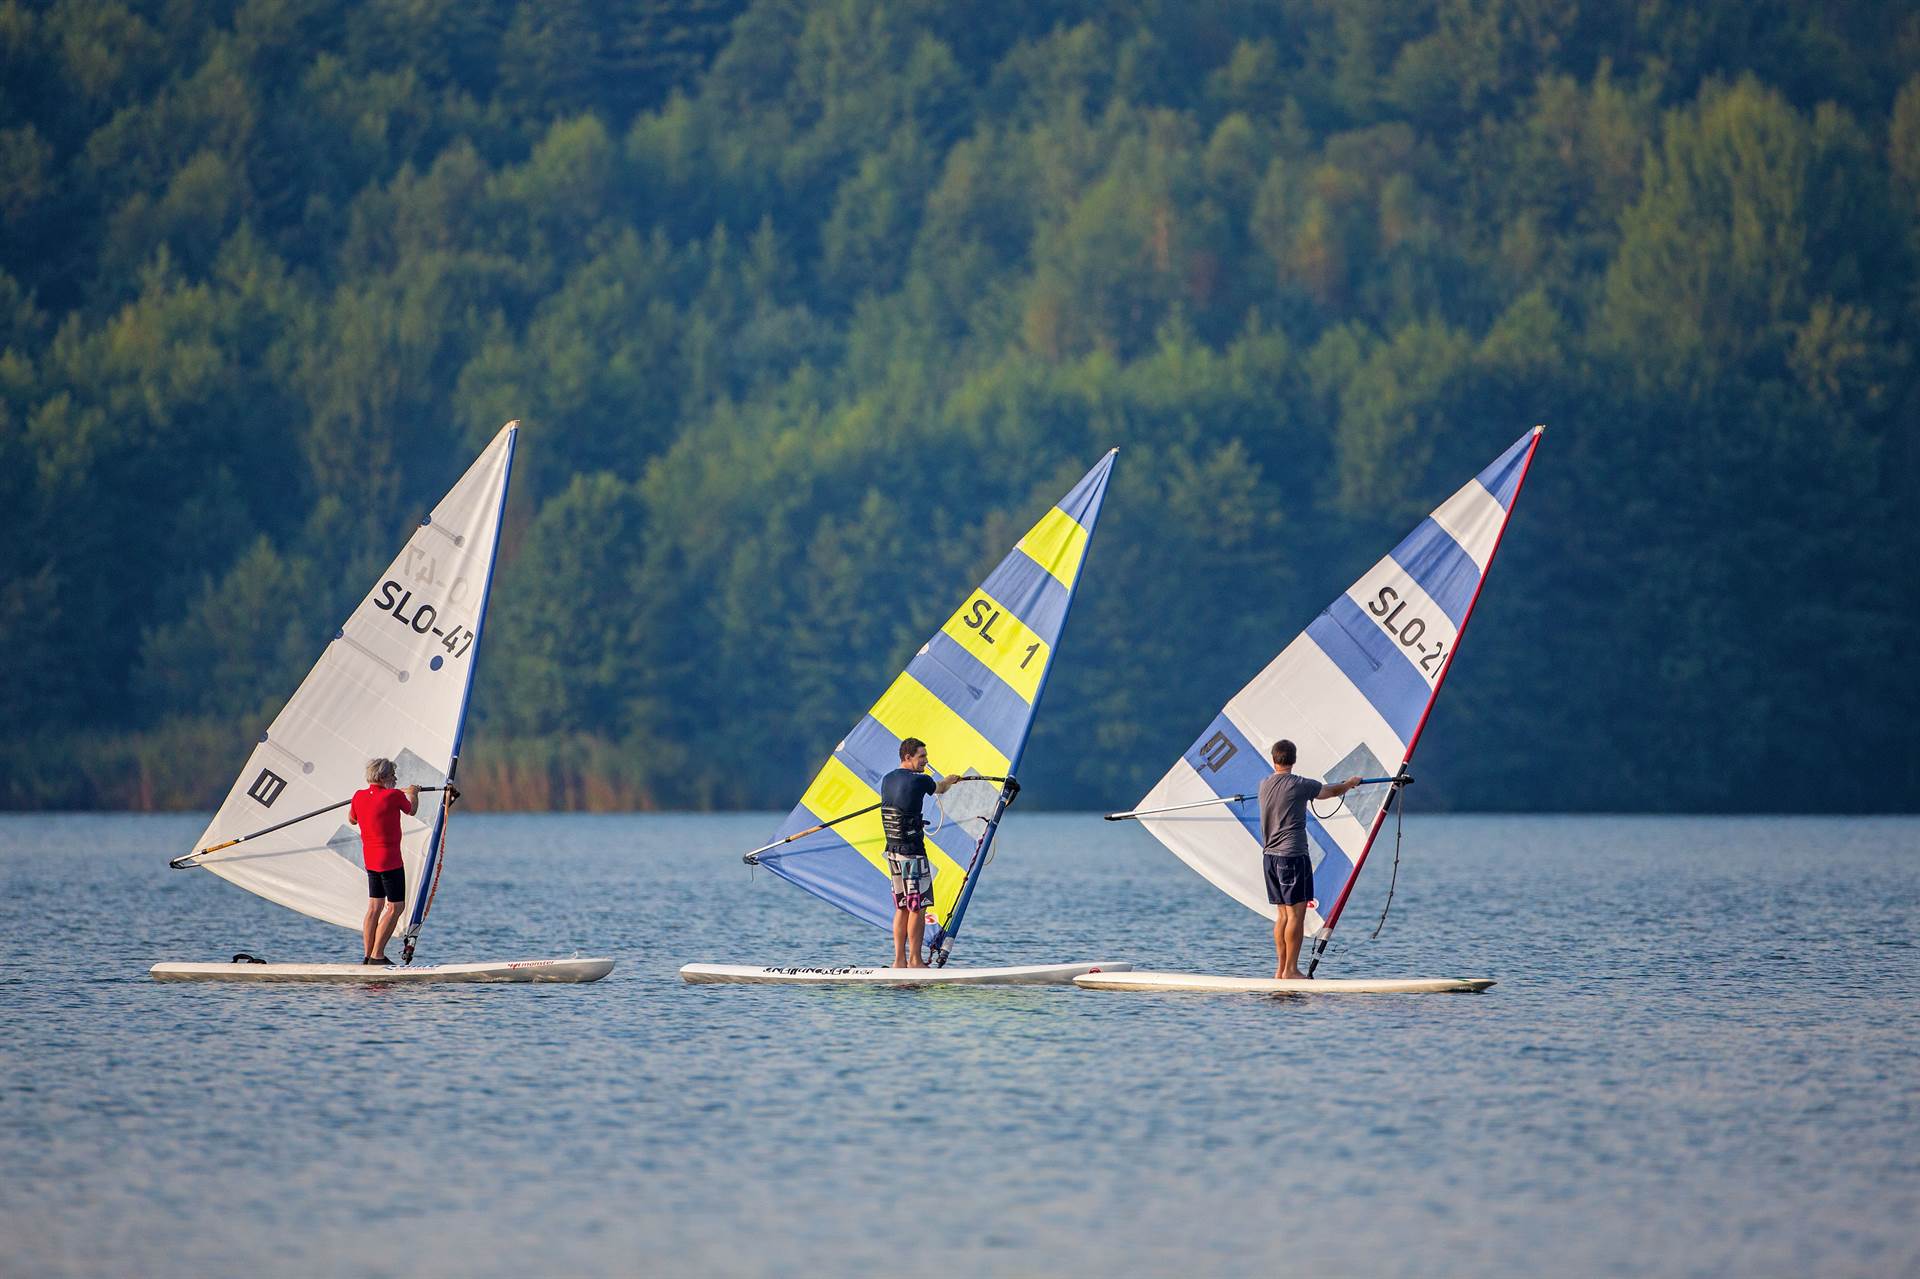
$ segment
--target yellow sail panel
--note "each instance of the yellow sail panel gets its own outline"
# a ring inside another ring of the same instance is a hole
[[[801,798],[801,804],[821,823],[880,803],[879,795],[836,757],[831,757]],[[878,809],[835,825],[832,830],[882,874],[890,874],[885,857],[885,836]],[[925,846],[936,872],[936,904],[957,895],[964,871],[946,852],[928,839]]]
[[[903,672],[868,714],[896,738],[916,737],[927,743],[930,766],[940,774],[960,774],[972,769],[986,776],[1005,776],[1009,759],[963,717],[939,699],[910,674]]]
[[[1075,584],[1089,536],[1085,528],[1056,506],[1050,509],[1017,544],[1017,548],[1070,590]]]
[[[976,590],[941,630],[1018,693],[1025,702],[1032,704],[1048,664],[1050,649],[1046,641],[985,590]]]

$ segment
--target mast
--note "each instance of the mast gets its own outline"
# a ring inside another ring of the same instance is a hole
[[[519,424],[517,419],[506,425],[507,443],[491,541],[475,620],[472,659],[468,665],[453,731],[451,755],[446,776],[448,792],[438,810],[418,890],[401,940],[403,963],[410,963],[434,897],[443,863],[447,821],[457,792],[453,791],[474,678],[482,648],[486,612],[490,605],[490,593],[503,527]]]

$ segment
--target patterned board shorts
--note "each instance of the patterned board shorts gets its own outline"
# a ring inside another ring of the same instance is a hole
[[[888,854],[888,860],[895,905],[898,910],[925,910],[933,904],[933,874],[930,860],[926,857],[904,857]]]

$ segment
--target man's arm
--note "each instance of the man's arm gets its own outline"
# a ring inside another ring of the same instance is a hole
[[[1330,798],[1339,797],[1360,784],[1363,778],[1355,776],[1338,783],[1323,783],[1318,798]]]
[[[954,774],[947,774],[934,784],[932,793],[936,795],[942,795],[959,781],[966,780],[962,776]]]

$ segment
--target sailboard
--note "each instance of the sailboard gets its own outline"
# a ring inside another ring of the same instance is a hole
[[[1077,975],[1073,982],[1082,988],[1100,990],[1315,995],[1441,993],[1476,993],[1496,984],[1490,979],[1432,978],[1363,978],[1287,979],[1255,978],[1131,970],[1116,972],[1096,972]]]
[[[409,966],[441,877],[462,738],[497,554],[518,426],[509,422],[419,526],[349,617],[331,636],[319,659],[260,739],[193,851],[170,861],[177,868],[197,867],[290,910],[358,932],[369,900],[358,829],[346,821],[346,801],[364,785],[364,766],[371,757],[392,758],[399,786],[422,786],[417,813],[401,821],[401,850],[408,886],[398,938]],[[429,968],[241,963],[160,964],[153,977],[256,980],[477,980],[468,964]],[[607,959],[539,969],[547,980],[595,980],[612,966]],[[352,975],[334,978],[291,973],[350,968]]]
[[[915,983],[995,980],[984,971],[947,968],[947,960],[992,851],[1008,804],[1016,793],[1019,766],[1075,594],[1118,450],[1111,451],[1033,525],[1004,559],[965,599],[833,751],[770,842],[744,858],[883,931],[892,929],[894,910],[879,803],[880,781],[898,765],[901,740],[912,736],[927,743],[930,774],[959,779],[947,793],[924,801],[925,842],[935,876],[926,940],[931,968],[898,970],[917,975]],[[753,970],[772,976],[808,972],[805,984],[873,981],[868,974],[890,970],[800,965]],[[1040,966],[1063,984],[1092,964]],[[715,979],[702,974],[728,966],[688,965],[681,973],[689,981]]]
[[[292,982],[371,985],[434,983],[484,983],[591,982],[607,975],[615,965],[612,959],[571,958],[385,967],[338,963],[270,963],[242,960],[225,963],[174,962],[155,964],[150,976],[163,981],[225,981]]]
[[[791,967],[714,964],[687,964],[680,969],[682,978],[690,983],[729,984],[820,984],[896,986],[996,984],[1011,985],[1066,984],[1087,975],[1129,970],[1130,964],[1067,963],[1063,964],[995,967],[900,968],[890,967]]]
[[[1296,773],[1335,781],[1358,775],[1374,783],[1348,792],[1330,812],[1309,806],[1306,829],[1319,897],[1309,904],[1304,933],[1313,944],[1312,977],[1385,821],[1410,778],[1409,765],[1504,535],[1544,428],[1534,427],[1426,517],[1398,545],[1325,609],[1224,707],[1135,808],[1108,819],[1136,818],[1163,845],[1227,895],[1271,921],[1276,915],[1264,887],[1258,787],[1272,771],[1268,748],[1282,737],[1297,744]],[[1155,973],[1150,984],[1163,990],[1184,979],[1193,990],[1246,981],[1336,993],[1335,984]],[[1146,989],[1149,974],[1134,973],[1130,983],[1082,981],[1092,989]],[[1414,979],[1377,981],[1448,982],[1484,989],[1484,979]]]

